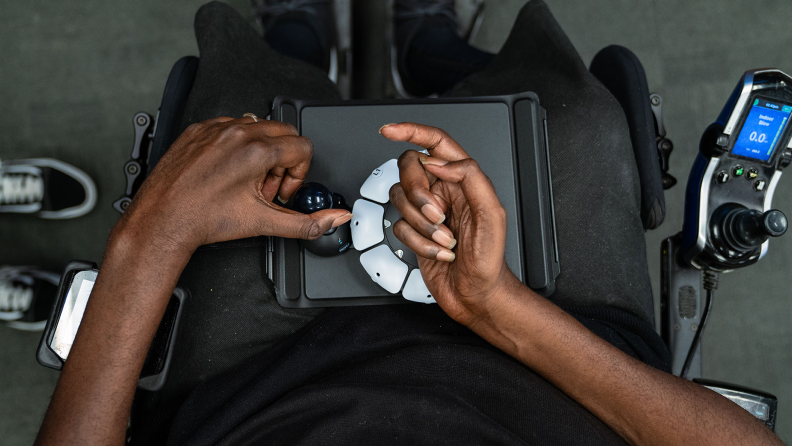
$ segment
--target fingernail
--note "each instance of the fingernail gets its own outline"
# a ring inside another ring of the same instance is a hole
[[[448,161],[443,159],[426,157],[427,156],[422,156],[418,158],[423,165],[431,165],[442,166],[448,164]]]
[[[436,230],[432,235],[432,239],[439,244],[449,249],[453,249],[456,244],[457,243],[455,239],[444,231],[440,230]]]
[[[455,254],[452,252],[445,251],[441,251],[437,253],[436,259],[439,261],[449,262],[449,263],[454,261],[455,259]]]
[[[429,220],[435,224],[441,224],[445,220],[445,216],[438,207],[430,203],[428,203],[421,208],[422,212]]]
[[[379,133],[381,134],[383,129],[389,126],[395,125],[393,124],[395,123],[391,123],[384,125],[379,129]]]
[[[281,195],[277,195],[277,200],[282,204],[288,203],[286,202],[289,200],[284,200],[284,199],[279,196]]]
[[[334,220],[331,227],[336,227],[341,225],[351,220],[353,216],[353,214],[352,213],[348,213]]]

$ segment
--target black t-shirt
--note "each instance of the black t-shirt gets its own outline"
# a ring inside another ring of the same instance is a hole
[[[525,366],[495,348],[463,326],[448,318],[438,306],[403,305],[399,306],[346,308],[325,312],[320,318],[270,351],[227,374],[218,377],[197,388],[183,404],[170,430],[169,445],[242,444],[541,444],[607,445],[624,443],[612,430],[566,395]],[[620,310],[591,307],[568,309],[584,325],[625,352],[653,366],[666,370],[669,353],[650,325]]]

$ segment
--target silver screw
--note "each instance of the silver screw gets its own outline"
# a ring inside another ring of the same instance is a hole
[[[651,101],[654,106],[658,105],[659,103],[660,102],[658,97],[654,96],[655,97],[652,97]]]
[[[403,250],[399,249],[398,248],[395,252],[395,253],[400,259],[402,258],[404,253]]]
[[[132,174],[136,174],[138,172],[138,168],[136,165],[132,164],[130,164],[127,169],[128,173]]]
[[[674,330],[676,331],[680,331],[681,329],[681,325],[677,323],[677,324],[674,325]]]
[[[137,119],[138,126],[139,125],[145,125],[147,122],[147,118],[144,116],[139,116]]]
[[[390,227],[392,223],[389,220],[385,219],[384,219],[383,223],[385,228],[389,228]]]
[[[691,325],[691,330],[695,332],[698,328],[698,324],[695,324],[695,323]]]
[[[120,205],[121,209],[125,211],[126,210],[129,208],[130,202],[128,201],[123,201]]]

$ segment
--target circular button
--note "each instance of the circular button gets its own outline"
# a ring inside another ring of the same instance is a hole
[[[765,180],[761,179],[755,181],[753,186],[756,191],[763,191],[766,185]]]
[[[737,165],[733,168],[732,172],[735,177],[743,176],[744,170],[743,166],[739,165]]]
[[[752,180],[758,177],[758,170],[754,168],[750,168],[746,176],[747,179]]]
[[[717,176],[717,181],[722,184],[727,182],[729,179],[729,175],[727,172],[723,171],[724,172],[720,172]]]

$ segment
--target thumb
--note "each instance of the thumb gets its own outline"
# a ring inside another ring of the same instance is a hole
[[[265,213],[262,226],[262,235],[267,235],[288,238],[296,238],[310,240],[318,238],[330,229],[341,225],[351,220],[352,215],[349,211],[342,209],[331,209],[318,211],[311,214],[304,214],[277,206],[272,204]]]

